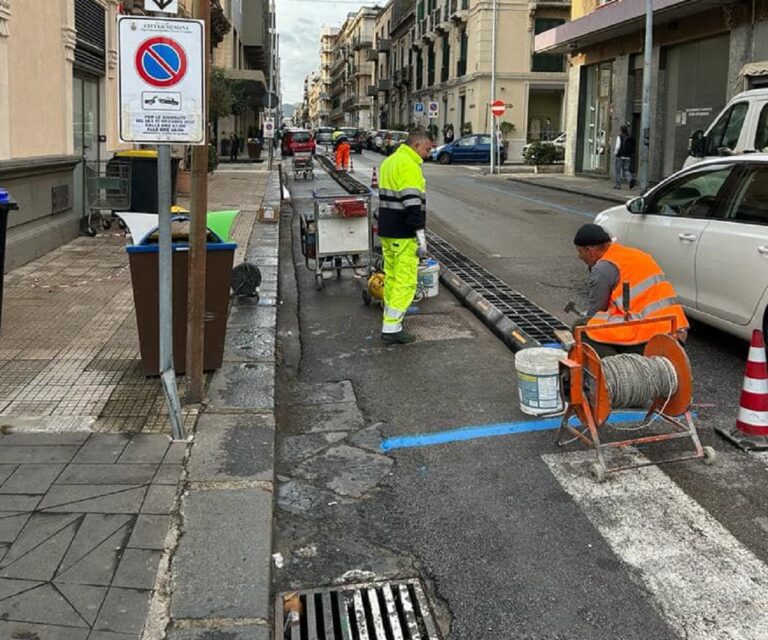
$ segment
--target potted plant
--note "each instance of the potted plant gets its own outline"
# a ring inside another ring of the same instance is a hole
[[[248,155],[250,159],[260,159],[263,148],[263,140],[257,136],[258,134],[258,130],[255,125],[251,125],[248,129],[247,145]]]
[[[505,155],[509,157],[508,149],[509,145],[509,142],[506,137],[516,129],[515,124],[507,121],[502,121],[499,125],[502,137],[502,146],[504,150]]]

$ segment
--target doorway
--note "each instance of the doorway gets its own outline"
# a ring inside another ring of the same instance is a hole
[[[91,77],[76,74],[73,79],[73,113],[74,153],[83,159],[75,170],[74,181],[74,201],[75,209],[82,216],[87,214],[88,201],[87,178],[96,175],[99,169],[100,153],[100,135],[101,131],[100,114],[99,81]]]

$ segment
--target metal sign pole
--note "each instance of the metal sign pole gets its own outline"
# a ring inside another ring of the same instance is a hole
[[[158,144],[158,203],[159,225],[159,253],[158,258],[159,280],[159,351],[160,373],[171,422],[173,439],[182,439],[186,437],[181,415],[181,408],[176,381],[173,359],[173,316],[172,305],[173,301],[172,280],[172,241],[171,218],[172,195],[171,174],[171,153],[169,145]]]
[[[649,185],[649,153],[651,109],[652,74],[653,38],[653,0],[647,0],[646,7],[644,64],[643,73],[642,103],[640,140],[638,181],[641,193],[645,192]]]
[[[491,83],[490,98],[489,102],[493,102],[496,98],[496,39],[497,31],[496,27],[497,19],[497,0],[493,0],[492,7],[492,50],[491,73]],[[495,164],[496,154],[495,143],[496,117],[491,113],[490,121],[491,127],[490,171],[492,175],[495,173]]]

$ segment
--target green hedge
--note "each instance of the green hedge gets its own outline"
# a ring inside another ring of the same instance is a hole
[[[530,165],[547,165],[561,163],[564,161],[564,148],[553,144],[549,142],[534,142],[526,149],[523,155],[524,163]]]

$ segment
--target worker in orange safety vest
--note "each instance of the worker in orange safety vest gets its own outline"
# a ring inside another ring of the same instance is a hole
[[[615,328],[587,332],[588,341],[602,357],[619,353],[642,353],[644,345],[655,335],[670,332],[669,321],[625,327],[621,324],[627,320],[649,319],[664,316],[676,317],[677,338],[684,343],[689,325],[674,288],[652,256],[640,250],[624,246],[614,241],[604,228],[595,224],[585,224],[577,232],[574,239],[578,257],[590,267],[588,308],[585,316],[577,324],[593,327],[615,324]],[[629,294],[629,303],[626,309],[625,288]]]

